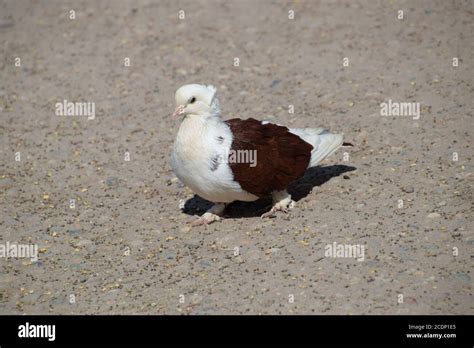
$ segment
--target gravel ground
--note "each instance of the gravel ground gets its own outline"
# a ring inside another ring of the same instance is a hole
[[[111,1],[0,1],[0,161],[0,243],[37,244],[40,259],[0,258],[0,314],[460,314],[472,314],[472,252],[474,244],[472,210],[473,53],[474,11],[473,1]],[[210,205],[179,183],[169,168],[169,154],[179,124],[171,119],[176,88],[187,83],[215,84],[225,119],[235,117],[265,119],[295,127],[323,126],[343,134],[355,147],[340,150],[290,188],[298,203],[291,213],[262,221],[256,213],[270,202],[233,203],[226,219],[208,226],[189,228],[186,221]],[[96,118],[57,116],[55,104],[64,100],[95,103]],[[365,246],[365,260],[325,257],[325,246],[334,243]],[[381,102],[420,102],[421,116],[381,116]],[[190,199],[182,212],[179,203]],[[185,19],[179,19],[179,10],[184,10]]]

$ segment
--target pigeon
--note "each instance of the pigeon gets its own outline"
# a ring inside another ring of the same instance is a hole
[[[287,190],[288,184],[302,177],[307,169],[313,167],[332,154],[343,145],[343,134],[333,134],[323,128],[290,128],[266,121],[260,121],[253,118],[245,119],[234,118],[227,120],[222,120],[219,101],[216,96],[216,88],[211,85],[189,84],[179,88],[175,93],[176,108],[172,117],[182,119],[172,150],[170,162],[173,171],[179,180],[199,196],[215,204],[201,216],[190,222],[193,226],[206,225],[221,219],[228,204],[235,201],[254,201],[271,194],[273,202],[271,209],[262,215],[262,218],[274,217],[277,211],[288,212],[295,204]]]

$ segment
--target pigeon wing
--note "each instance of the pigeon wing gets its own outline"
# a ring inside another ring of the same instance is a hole
[[[228,162],[234,175],[234,180],[238,182],[244,190],[260,197],[272,192],[286,189],[291,182],[303,176],[310,162],[312,146],[293,133],[286,127],[270,123],[263,123],[252,118],[245,120],[235,118],[225,121],[234,135]],[[256,163],[242,163],[240,154],[245,154],[245,151],[254,151]]]

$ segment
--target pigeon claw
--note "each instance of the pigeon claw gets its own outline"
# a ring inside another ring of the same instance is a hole
[[[262,219],[267,218],[271,218],[275,217],[275,214],[277,210],[276,211],[275,207],[273,207],[267,212],[262,214],[261,217]]]
[[[207,225],[215,221],[219,221],[221,219],[220,216],[217,215],[212,213],[206,212],[200,217],[192,221],[188,222],[191,226],[195,227],[205,225]]]
[[[267,212],[261,215],[261,219],[275,217],[275,213],[279,211],[286,213],[295,206],[295,202],[292,200],[287,201],[281,201],[277,203]]]

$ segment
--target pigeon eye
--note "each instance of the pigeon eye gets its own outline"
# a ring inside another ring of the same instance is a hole
[[[193,97],[189,100],[189,104],[190,102],[191,104],[195,102],[197,100],[195,99],[197,98]]]

